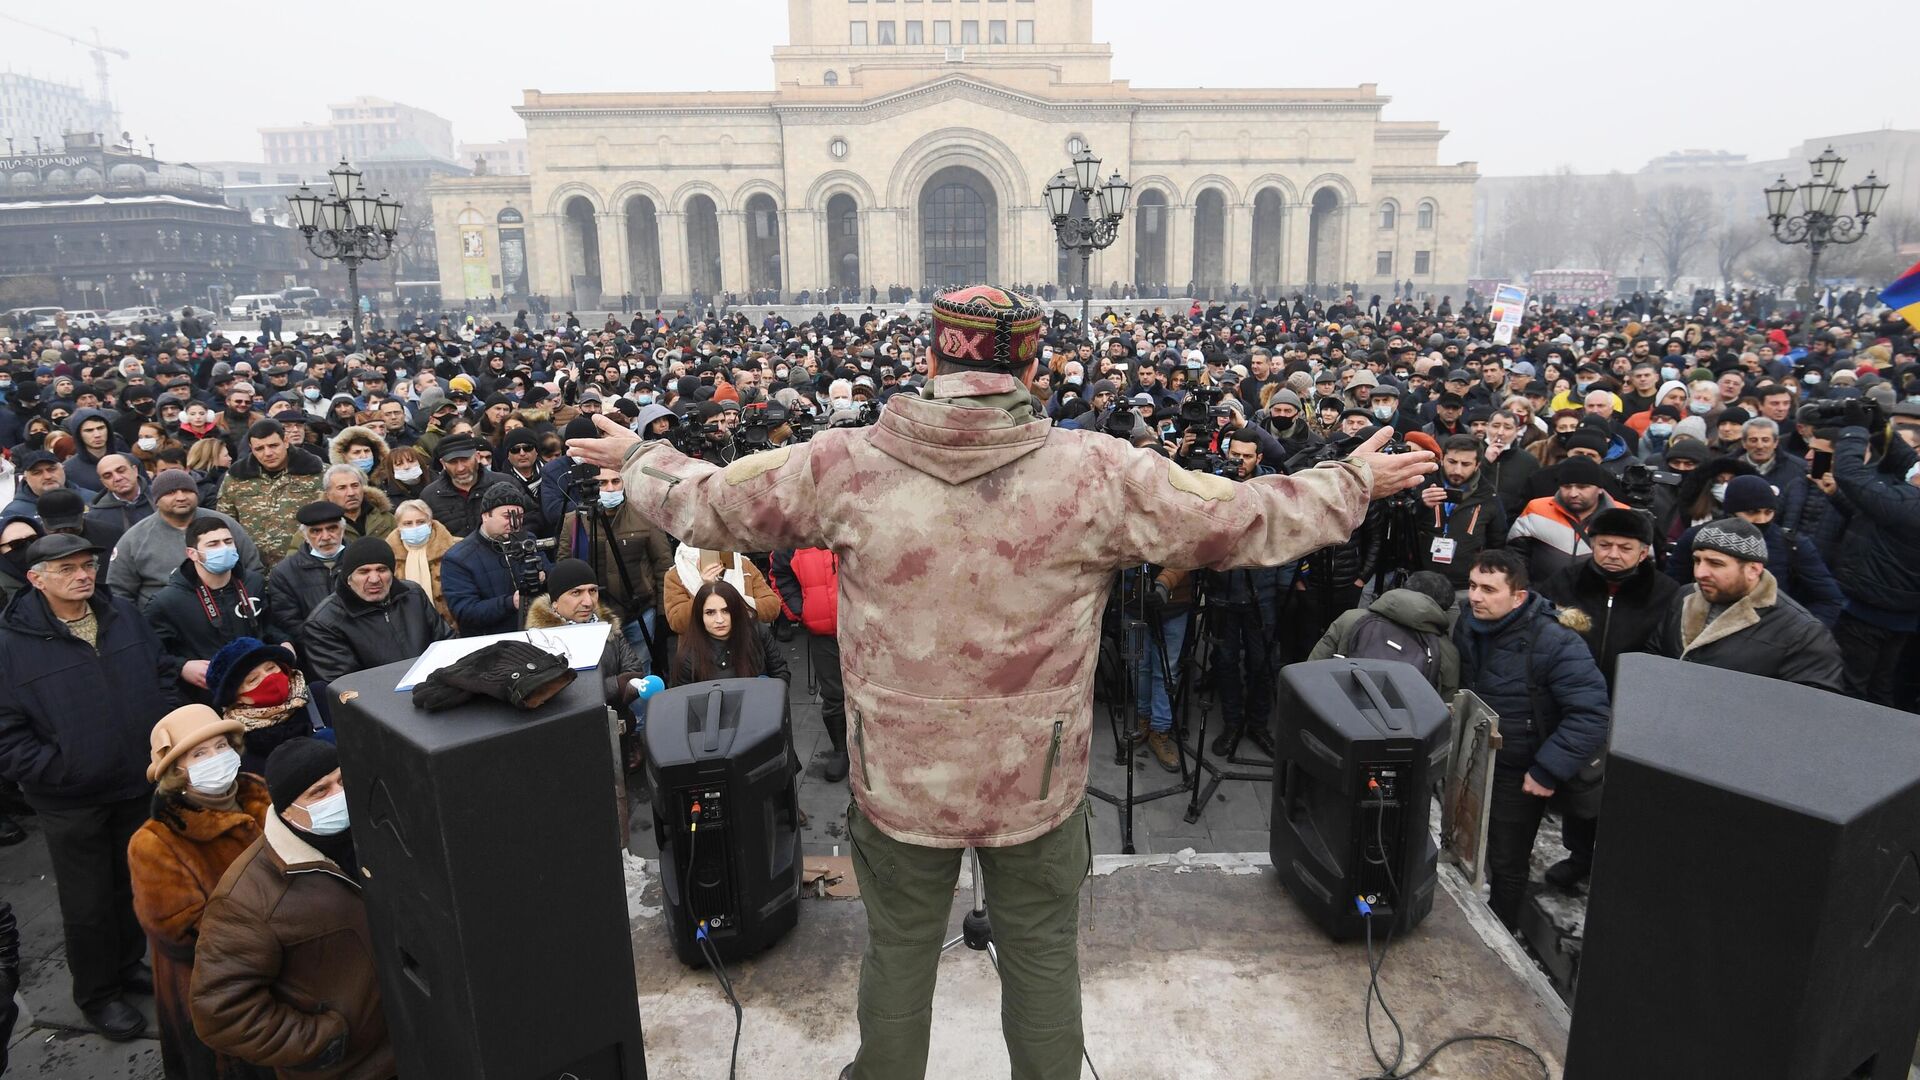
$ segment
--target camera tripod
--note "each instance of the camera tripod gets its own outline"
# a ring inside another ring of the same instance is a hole
[[[1184,820],[1190,823],[1197,822],[1223,781],[1273,782],[1271,758],[1242,757],[1239,749],[1252,720],[1234,729],[1222,765],[1207,760],[1206,734],[1210,715],[1210,700],[1202,695],[1194,752],[1199,770],[1209,776],[1205,784],[1195,783]],[[1256,641],[1262,651],[1258,662],[1263,662],[1271,653],[1274,632],[1293,600],[1293,589],[1286,587],[1277,601],[1278,607],[1270,621],[1257,601],[1252,610],[1260,623]],[[1190,642],[1210,630],[1215,611],[1221,606],[1211,593],[1206,575],[1202,575],[1196,593],[1196,612]],[[1183,676],[1182,700],[1175,703],[1175,717],[1181,716],[1187,707],[1186,694],[1192,684]],[[1212,669],[1217,654],[1210,649],[1207,668]],[[1270,714],[1257,720],[1263,725],[1271,722]],[[1232,570],[1225,574],[1247,574],[1246,570]]]
[[[1106,622],[1115,627],[1118,644],[1116,659],[1120,686],[1109,688],[1107,706],[1110,725],[1116,745],[1115,764],[1125,767],[1125,794],[1113,794],[1089,783],[1087,795],[1117,807],[1120,820],[1122,854],[1134,854],[1133,810],[1135,806],[1192,790],[1198,782],[1198,771],[1189,767],[1185,747],[1185,736],[1181,710],[1175,706],[1173,740],[1179,762],[1180,779],[1167,787],[1143,793],[1136,792],[1136,752],[1144,737],[1138,722],[1138,678],[1145,660],[1148,633],[1155,635],[1161,677],[1171,696],[1175,690],[1170,665],[1178,661],[1168,657],[1162,620],[1147,612],[1146,597],[1150,587],[1146,566],[1121,571],[1110,593]],[[1136,614],[1128,611],[1129,575],[1132,579],[1140,610]]]
[[[587,524],[588,561],[596,582],[603,580],[604,563],[610,555],[627,601],[631,605],[637,600],[634,586],[624,560],[619,557],[611,537],[612,513],[599,505],[596,490],[594,498],[587,498],[585,470],[593,467],[576,465],[567,477],[571,494]],[[663,643],[656,639],[647,623],[645,610],[637,610],[628,617],[637,622],[646,647],[651,671],[658,672],[664,669]],[[606,552],[602,548],[602,539],[607,537]],[[596,489],[598,470],[594,469]]]

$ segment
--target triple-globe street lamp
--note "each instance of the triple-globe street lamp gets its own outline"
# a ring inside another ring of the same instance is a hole
[[[1864,238],[1869,223],[1876,214],[1889,186],[1870,171],[1864,180],[1852,186],[1854,214],[1840,214],[1847,190],[1839,184],[1846,162],[1830,145],[1820,156],[1810,161],[1810,178],[1797,186],[1789,183],[1783,173],[1775,184],[1764,189],[1773,238],[1782,243],[1807,245],[1811,255],[1807,281],[1814,296],[1807,305],[1802,328],[1803,338],[1810,330],[1819,287],[1817,271],[1825,246],[1852,244]]]
[[[1083,145],[1073,159],[1071,169],[1058,172],[1043,191],[1060,247],[1066,251],[1079,251],[1082,265],[1082,328],[1087,340],[1091,340],[1090,315],[1090,260],[1092,252],[1110,247],[1119,236],[1119,225],[1126,212],[1131,193],[1131,185],[1116,171],[1102,184],[1100,180],[1101,159],[1094,155],[1090,147]],[[1077,196],[1082,210],[1078,217],[1073,214]]]
[[[382,260],[391,256],[403,206],[384,191],[377,197],[369,194],[361,183],[361,174],[344,159],[328,173],[332,191],[322,197],[303,185],[297,193],[288,197],[297,225],[304,236],[309,251],[318,258],[342,262],[347,268],[354,342],[359,342],[361,307],[357,271],[361,262]]]

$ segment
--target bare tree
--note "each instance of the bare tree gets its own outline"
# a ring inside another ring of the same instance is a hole
[[[1617,171],[1602,177],[1592,178],[1582,192],[1579,224],[1584,255],[1594,269],[1615,272],[1636,244],[1634,219],[1639,197],[1631,179]]]
[[[1710,238],[1720,217],[1708,192],[1693,185],[1676,185],[1659,189],[1646,200],[1641,210],[1641,232],[1645,241],[1662,261],[1666,274],[1665,286],[1671,289],[1698,251]]]
[[[1558,268],[1576,249],[1576,225],[1581,194],[1581,179],[1573,174],[1570,167],[1564,166],[1547,176],[1529,178],[1515,189],[1506,206],[1500,228],[1500,246],[1508,272],[1519,273],[1539,269]]]
[[[1714,235],[1715,264],[1728,297],[1733,293],[1735,271],[1739,263],[1760,243],[1769,238],[1768,230],[1762,221],[1736,218],[1726,221]]]

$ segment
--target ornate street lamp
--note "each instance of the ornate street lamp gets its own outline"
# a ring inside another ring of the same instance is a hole
[[[1090,316],[1090,260],[1093,250],[1104,250],[1115,242],[1130,199],[1131,186],[1116,170],[1103,186],[1100,180],[1101,159],[1094,155],[1090,147],[1083,147],[1073,158],[1070,169],[1057,172],[1044,189],[1043,194],[1061,250],[1080,252],[1082,267],[1082,328],[1087,340],[1091,341]],[[1076,197],[1084,208],[1081,217],[1071,216]]]
[[[360,294],[357,272],[361,262],[383,260],[393,254],[393,240],[397,234],[402,206],[383,190],[378,196],[370,195],[360,182],[362,174],[343,159],[336,168],[328,171],[330,193],[323,198],[304,185],[288,199],[297,226],[305,238],[308,250],[319,259],[343,262],[347,269],[350,298],[351,341],[358,343],[360,330]]]
[[[1852,186],[1854,214],[1839,214],[1847,189],[1839,186],[1846,162],[1830,145],[1821,155],[1809,161],[1810,178],[1796,187],[1783,176],[1764,190],[1773,238],[1782,243],[1807,245],[1811,254],[1808,275],[1809,290],[1818,293],[1817,271],[1825,246],[1852,244],[1864,238],[1869,223],[1876,214],[1889,186],[1870,171],[1864,180]],[[1816,304],[1809,298],[1802,326],[1803,340],[1809,334]],[[1794,213],[1796,193],[1799,198],[1799,213]]]

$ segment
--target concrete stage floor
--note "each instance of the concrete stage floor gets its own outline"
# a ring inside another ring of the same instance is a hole
[[[1083,891],[1080,935],[1088,1049],[1103,1080],[1339,1080],[1378,1073],[1367,1047],[1361,1012],[1367,983],[1364,944],[1333,944],[1292,904],[1277,882],[1266,855],[1096,856],[1095,873]],[[1515,943],[1452,878],[1437,891],[1434,911],[1412,934],[1395,942],[1381,976],[1383,992],[1409,1034],[1405,1069],[1440,1040],[1468,1031],[1513,1035],[1538,1048],[1558,1076],[1567,1033],[1567,1011]],[[742,1079],[832,1080],[858,1044],[854,994],[866,927],[858,900],[806,899],[797,931],[760,957],[729,969],[745,1015],[738,1066]],[[686,968],[671,955],[652,863],[628,862],[637,977],[650,1076],[665,1080],[726,1076],[733,1015],[711,972]],[[1005,1078],[1010,1070],[999,1026],[999,987],[985,955],[959,948],[942,959],[929,1078]],[[1439,1080],[1530,1080],[1541,1075],[1533,1060],[1514,1048],[1478,1044],[1448,1048],[1423,1075]],[[951,918],[952,937],[972,896],[964,867]],[[1376,1010],[1375,1028],[1392,1054],[1392,1033]]]

